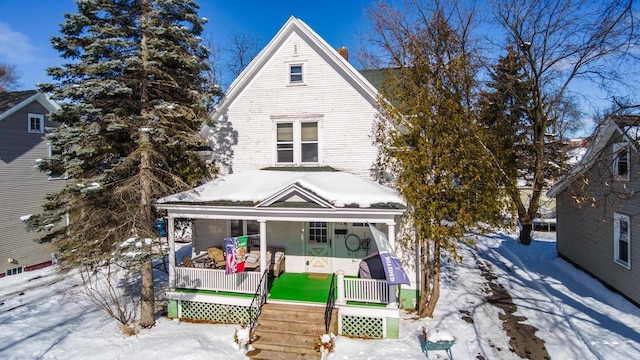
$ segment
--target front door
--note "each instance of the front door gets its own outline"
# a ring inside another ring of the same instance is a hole
[[[308,222],[306,228],[307,228],[306,235],[306,272],[313,273],[332,273],[331,262],[331,239],[329,236],[329,231],[327,222]]]

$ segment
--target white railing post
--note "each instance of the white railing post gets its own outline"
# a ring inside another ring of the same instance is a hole
[[[398,285],[388,285],[389,297],[389,302],[386,307],[391,308],[398,308],[398,296],[397,298]],[[395,222],[391,222],[387,224],[387,233],[388,231],[387,237],[392,250],[395,252],[396,251],[395,246]]]
[[[169,252],[168,256],[169,262],[169,289],[175,289],[176,285],[175,268],[176,270],[176,253],[175,249],[174,228],[174,218],[170,213],[168,216],[167,236],[169,248]]]
[[[335,302],[338,305],[346,305],[345,290],[344,271],[342,270],[338,270],[337,273],[337,298]]]
[[[397,309],[398,307],[398,298],[397,293],[398,289],[398,285],[388,285],[389,297],[389,303],[385,306],[388,308],[393,308]]]
[[[258,220],[260,228],[260,273],[262,274],[268,271],[267,266],[267,242],[266,235],[267,231],[266,224],[266,220]]]

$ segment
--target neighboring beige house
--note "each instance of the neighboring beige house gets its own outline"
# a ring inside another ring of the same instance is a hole
[[[37,160],[48,156],[50,150],[45,139],[46,128],[56,126],[49,119],[49,114],[60,107],[45,95],[34,90],[27,91],[0,92],[0,273],[1,277],[35,269],[52,263],[52,253],[47,247],[34,241],[42,234],[26,231],[23,221],[31,214],[40,212],[46,194],[58,191],[63,185],[63,181],[50,178],[35,167]]]
[[[396,192],[375,182],[377,148],[373,137],[377,111],[378,92],[372,83],[380,83],[382,71],[359,72],[346,60],[345,49],[337,51],[299,19],[291,17],[273,38],[232,84],[213,114],[214,128],[205,127],[200,133],[211,140],[216,164],[222,164],[220,177],[197,188],[157,200],[157,208],[166,210],[169,221],[170,262],[169,317],[222,322],[252,321],[252,314],[260,313],[260,339],[254,346],[261,351],[274,350],[279,340],[283,348],[313,351],[313,340],[304,348],[295,344],[297,335],[313,336],[328,330],[346,335],[373,338],[397,338],[399,334],[399,307],[415,305],[417,279],[412,269],[415,261],[403,264],[411,279],[397,296],[400,285],[389,285],[388,280],[358,278],[362,259],[378,251],[369,223],[385,235],[392,247],[405,210],[404,201]],[[252,270],[229,275],[207,258],[210,248],[225,248],[225,238],[247,235],[253,257],[244,264]],[[172,235],[173,218],[193,218],[192,261],[176,258],[176,249]],[[283,319],[297,317],[298,311],[312,329],[300,329],[301,324],[282,323]],[[311,308],[325,313],[325,320],[306,314]],[[282,319],[277,328],[288,333],[272,334],[274,318]],[[268,272],[267,288],[259,286],[261,277]],[[279,312],[264,314],[279,305]],[[266,300],[265,310],[260,309],[261,299]],[[371,263],[368,270],[375,273],[375,264]],[[327,320],[332,308],[337,314]]]
[[[640,260],[640,202],[637,195],[640,190],[640,158],[636,142],[640,139],[640,116],[618,116],[609,118],[601,125],[584,157],[573,167],[568,175],[552,187],[547,195],[556,198],[557,236],[557,249],[559,256],[585,270],[635,303],[640,305],[640,266],[633,263]],[[578,203],[575,199],[580,199],[586,195],[586,199]]]

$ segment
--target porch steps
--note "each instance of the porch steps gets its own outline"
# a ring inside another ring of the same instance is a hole
[[[257,339],[252,343],[254,349],[246,354],[251,360],[297,359],[320,359],[320,354],[314,350],[314,343],[319,336],[325,332],[324,325],[324,306],[311,306],[267,303],[263,306],[256,332]],[[337,310],[333,311],[330,332],[337,333]]]

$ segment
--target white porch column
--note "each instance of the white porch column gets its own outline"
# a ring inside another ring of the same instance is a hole
[[[388,231],[387,237],[392,250],[395,252],[395,223],[387,223]]]
[[[266,235],[267,229],[266,224],[266,220],[258,220],[260,227],[260,265],[261,273],[263,274],[268,271],[267,266],[267,240]]]
[[[339,270],[336,272],[337,276],[337,298],[335,302],[338,305],[346,305],[345,289],[344,278],[344,272],[343,270]]]
[[[385,307],[390,308],[398,308],[398,285],[389,285],[389,304]],[[387,235],[388,240],[391,248],[394,253],[396,252],[395,239],[395,224],[395,222],[387,223],[388,230]]]
[[[176,256],[175,246],[174,231],[174,217],[169,213],[167,220],[168,221],[167,228],[167,236],[169,248],[169,252],[168,256],[169,260],[169,289],[175,289],[176,280],[175,278]]]

